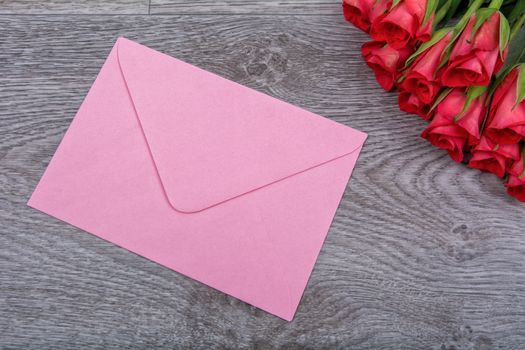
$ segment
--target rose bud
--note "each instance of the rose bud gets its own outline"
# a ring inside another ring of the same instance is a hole
[[[342,4],[343,8],[343,13],[346,20],[365,32],[369,32],[372,21],[384,12],[391,6],[392,0],[343,0]]]
[[[445,35],[434,44],[429,47],[422,46],[425,50],[419,53],[417,52],[408,59],[411,60],[415,55],[415,59],[406,70],[400,84],[401,89],[416,95],[423,104],[432,105],[442,86],[439,78],[436,73],[440,63],[440,56],[453,35],[449,30]]]
[[[469,162],[469,167],[492,173],[499,177],[504,177],[506,170],[513,161],[519,159],[520,156],[519,151],[519,146],[516,144],[508,145],[510,144],[497,144],[485,135],[483,135],[479,143],[472,151],[472,157]]]
[[[418,97],[417,95],[405,90],[400,89],[398,97],[398,103],[401,110],[412,114],[416,114],[422,117],[423,119],[428,120],[431,115],[430,113],[431,105],[423,103]]]
[[[524,177],[518,177],[510,175],[508,181],[506,185],[507,189],[507,193],[511,196],[516,198],[517,199],[522,202],[525,202],[525,179],[522,178]]]
[[[518,81],[522,81],[524,85],[521,89],[525,88],[525,63],[512,69],[504,79],[500,85],[496,88],[490,109],[490,116],[485,133],[494,141],[501,144],[510,144],[518,142],[525,139],[525,96],[518,96]]]
[[[342,4],[343,8],[343,13],[346,20],[351,23],[356,27],[364,31],[364,32],[368,32],[370,28],[369,14],[374,1],[372,0],[343,0]]]
[[[405,61],[412,52],[409,48],[404,48],[400,50],[395,50],[384,42],[371,41],[364,44],[361,49],[362,55],[366,63],[375,73],[376,79],[382,88],[388,91],[394,86],[394,82],[398,75],[398,70],[403,66]]]
[[[476,16],[472,15],[466,26],[459,38],[455,43],[443,72],[442,79],[443,85],[451,87],[475,86],[488,86],[493,75],[499,71],[503,64],[506,57],[508,36],[500,35],[500,22],[503,21],[508,24],[506,19],[500,12],[495,12],[473,34],[473,30],[476,22]],[[504,37],[503,42],[500,42],[500,37]]]
[[[480,126],[485,115],[486,109],[484,105],[486,94],[483,90],[479,90],[477,94],[474,94],[475,90],[466,91],[463,89],[456,89],[451,90],[441,102],[437,106],[432,120],[427,129],[423,131],[422,136],[435,146],[447,150],[451,158],[457,162],[461,162],[464,156],[463,151],[469,146],[479,142],[480,134]],[[472,98],[469,102],[468,94],[471,94]]]
[[[396,49],[400,49],[417,41],[424,42],[430,40],[431,36],[434,16],[433,14],[428,18],[425,19],[426,8],[428,4],[428,0],[401,0],[399,3],[390,8],[390,10],[376,18],[372,23],[370,31],[371,36],[376,40],[385,41],[391,46]]]
[[[508,194],[516,198],[521,202],[525,202],[525,145],[522,145],[522,150],[520,159],[514,162],[512,166],[508,170],[509,176],[508,181],[506,185]]]
[[[373,5],[371,9],[369,17],[370,21],[370,25],[372,25],[377,18],[383,15],[391,8],[392,4],[392,0],[376,0]]]
[[[370,21],[369,17],[371,9],[374,3],[374,0],[343,0],[342,2],[343,12],[344,18],[358,28],[365,32],[369,32],[370,26]]]

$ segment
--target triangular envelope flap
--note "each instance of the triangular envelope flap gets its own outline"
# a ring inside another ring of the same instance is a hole
[[[329,120],[218,76],[176,59],[128,40],[120,38],[116,44],[120,67],[145,137],[167,197],[173,208],[182,212],[197,212],[355,151],[365,140],[366,134]]]

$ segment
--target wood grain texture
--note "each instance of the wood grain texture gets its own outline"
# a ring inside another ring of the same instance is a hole
[[[445,153],[430,145],[418,136],[426,124],[422,119],[401,113],[396,106],[396,96],[380,90],[360,57],[359,49],[366,36],[345,23],[341,16],[248,16],[226,15],[175,16],[0,16],[0,26],[6,33],[0,39],[0,349],[140,348],[343,349],[522,349],[525,342],[525,207],[506,195],[499,179],[452,162]],[[276,97],[369,133],[368,139],[331,228],[293,322],[288,323],[32,209],[25,204],[115,40],[119,34]]]
[[[341,11],[340,1],[334,0],[265,0],[228,0],[224,1],[202,0],[193,1],[177,0],[151,0],[151,14],[251,14],[255,15],[260,14],[287,15],[292,14],[299,15],[297,14],[307,15],[334,14],[339,15]]]
[[[114,0],[110,1],[104,0],[83,0],[79,1],[63,0],[0,0],[0,14],[149,14],[149,0]]]

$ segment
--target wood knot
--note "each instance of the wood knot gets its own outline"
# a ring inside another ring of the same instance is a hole
[[[289,43],[289,37],[285,34],[281,34],[270,36],[265,34],[257,37],[246,42],[242,50],[244,58],[243,66],[246,74],[253,79],[264,85],[271,85],[280,81],[285,77],[288,66],[288,58],[287,47]]]
[[[441,345],[441,350],[457,350],[466,349],[487,350],[492,349],[493,343],[491,339],[483,335],[479,336],[475,335],[472,328],[468,325],[464,325],[452,334],[451,339]]]

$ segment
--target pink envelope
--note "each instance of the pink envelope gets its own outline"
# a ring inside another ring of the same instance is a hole
[[[292,319],[345,188],[366,137],[363,133],[278,100],[123,38],[119,38],[111,52],[29,201],[28,205],[133,252],[287,320]]]

